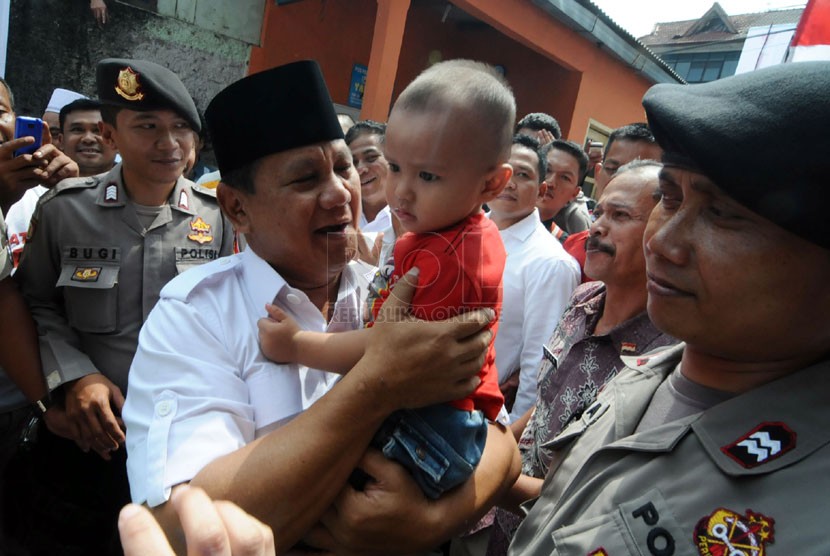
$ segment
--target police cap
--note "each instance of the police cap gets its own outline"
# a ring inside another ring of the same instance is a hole
[[[196,132],[201,130],[200,119],[194,102],[186,88],[177,75],[167,68],[146,60],[120,59],[111,58],[101,60],[98,64],[96,73],[98,93],[101,103],[137,111],[146,111],[164,109],[171,109],[187,121]]]
[[[830,85],[830,62],[801,62],[784,64],[707,83],[694,85],[660,84],[649,89],[643,100],[649,124],[659,144],[666,152],[666,161],[682,160],[708,177],[730,196],[754,212],[809,241],[830,249],[830,218],[826,217],[830,169],[830,108],[826,101]]]
[[[216,95],[207,108],[205,115],[220,173],[227,174],[268,155],[316,143],[343,138],[343,133],[318,63],[311,61],[298,61],[248,76],[232,84]]]

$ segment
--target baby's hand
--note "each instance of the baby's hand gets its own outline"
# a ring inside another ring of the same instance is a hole
[[[266,304],[265,308],[269,316],[258,320],[257,324],[259,331],[260,344],[263,354],[271,360],[280,363],[296,363],[298,350],[297,335],[302,331],[297,322],[276,306],[271,304]]]

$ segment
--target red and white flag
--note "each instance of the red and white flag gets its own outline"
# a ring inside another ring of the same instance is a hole
[[[809,0],[802,14],[793,38],[787,62],[793,62],[815,60],[830,60],[830,0]]]

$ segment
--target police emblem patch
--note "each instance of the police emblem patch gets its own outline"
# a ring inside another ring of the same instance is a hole
[[[143,99],[145,95],[141,90],[141,85],[139,81],[139,74],[133,70],[129,66],[120,70],[117,79],[117,84],[115,88],[116,93],[123,98],[130,101],[139,101]]]
[[[188,235],[187,238],[192,241],[202,244],[210,242],[214,239],[210,234],[211,226],[200,217],[197,217],[196,219],[190,222],[190,228],[193,233]]]
[[[731,444],[721,447],[721,451],[746,468],[752,468],[769,462],[785,454],[796,446],[796,434],[786,424],[779,422],[766,422],[760,424],[748,433]]]
[[[747,510],[745,516],[724,508],[720,508],[711,514],[701,519],[696,526],[694,532],[694,541],[700,556],[730,556],[738,554],[746,556],[764,556],[766,544],[774,544],[774,519]]]
[[[96,282],[100,276],[101,267],[76,267],[70,280],[82,282]]]

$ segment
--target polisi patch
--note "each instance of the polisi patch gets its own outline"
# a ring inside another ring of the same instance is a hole
[[[219,251],[215,249],[181,247],[183,248],[176,248],[176,258],[177,262],[195,261],[199,260],[206,261],[216,260],[219,256]]]
[[[760,424],[748,433],[731,444],[721,447],[721,451],[745,468],[753,468],[778,458],[791,450],[795,448],[797,435],[783,422],[765,422]]]
[[[774,519],[747,510],[745,516],[724,508],[719,508],[711,514],[701,519],[696,526],[694,532],[694,542],[700,556],[730,556],[740,554],[744,556],[764,556],[766,545],[774,543]]]
[[[76,267],[72,275],[72,280],[82,282],[96,282],[101,274],[101,267]]]

